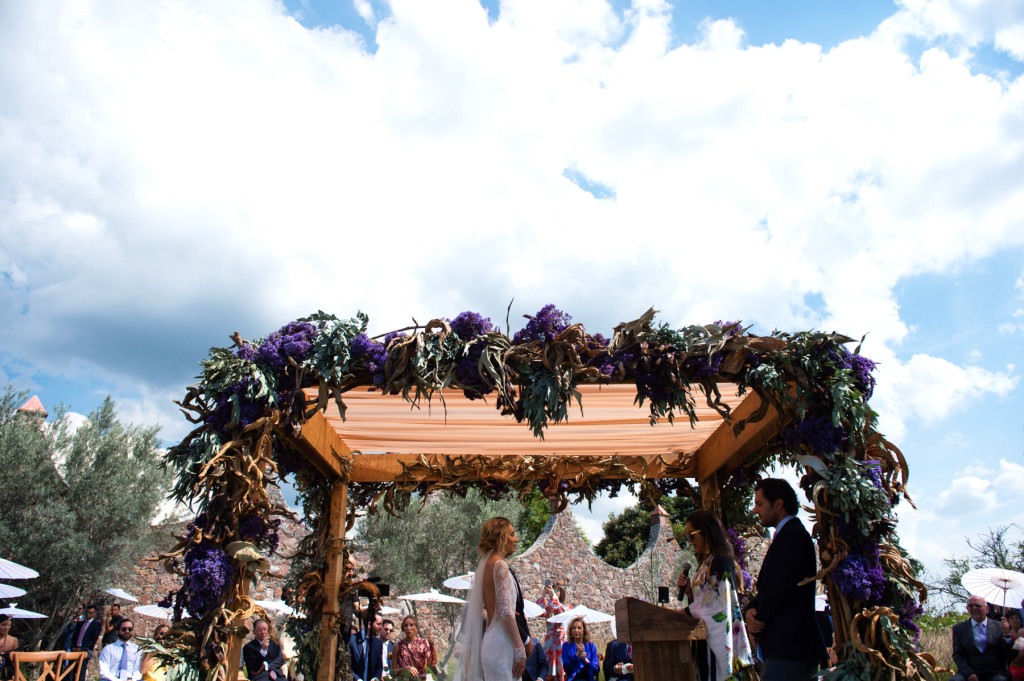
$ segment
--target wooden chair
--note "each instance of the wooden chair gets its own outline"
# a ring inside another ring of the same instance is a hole
[[[83,651],[78,652],[66,652],[62,654],[57,668],[58,673],[54,681],[76,681],[79,677],[81,668],[88,663],[88,653]]]
[[[60,663],[65,654],[63,651],[47,652],[26,652],[16,651],[11,653],[11,659],[14,670],[14,681],[55,681],[60,667]],[[40,673],[35,680],[31,680],[24,676],[20,665],[23,663],[38,663],[42,665]]]

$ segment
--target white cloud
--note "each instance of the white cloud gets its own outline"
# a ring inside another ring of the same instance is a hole
[[[1007,323],[1000,323],[997,328],[1000,334],[1001,335],[1005,336],[1014,334],[1017,330],[1017,325],[1013,323],[1005,322]]]
[[[879,415],[880,429],[895,441],[899,441],[906,433],[908,419],[918,419],[925,423],[933,423],[953,413],[959,408],[987,394],[1006,395],[1017,386],[1019,379],[1011,365],[1001,372],[993,372],[977,366],[959,366],[941,358],[916,353],[907,362],[887,361],[879,368],[879,383],[873,400]]]
[[[935,504],[936,511],[941,514],[956,517],[983,514],[995,508],[996,502],[992,494],[991,482],[974,476],[963,476],[953,480],[949,488],[938,495]]]

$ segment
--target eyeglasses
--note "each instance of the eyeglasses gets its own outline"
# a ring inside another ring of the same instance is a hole
[[[967,607],[969,609],[980,609],[984,608],[984,605],[980,604],[968,604]]]
[[[124,633],[128,633],[133,631],[133,628],[122,628],[121,627],[120,632]]]

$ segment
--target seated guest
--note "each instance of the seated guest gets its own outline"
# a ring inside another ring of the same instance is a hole
[[[1024,681],[1024,630],[1022,630],[1022,618],[1020,612],[1011,608],[1008,612],[1007,618],[1010,628],[1011,639],[1013,640],[1014,658],[1010,661],[1008,669],[1014,681]]]
[[[402,620],[401,627],[404,637],[395,644],[393,653],[394,663],[394,670],[393,675],[397,676],[405,670],[421,679],[426,679],[427,666],[436,667],[437,663],[437,656],[432,640],[420,638],[416,619],[410,615]]]
[[[957,667],[957,673],[951,681],[1011,681],[1007,663],[1013,656],[1013,651],[1009,625],[1006,619],[998,623],[987,618],[988,605],[981,596],[970,596],[967,605],[969,619],[953,626],[952,633],[953,659]]]
[[[104,647],[101,651],[98,659],[101,678],[106,681],[137,680],[141,679],[142,673],[142,655],[138,645],[131,641],[133,636],[134,626],[132,620],[124,618],[120,622],[117,632],[118,640]]]
[[[247,676],[250,681],[272,681],[285,678],[281,670],[285,661],[281,647],[270,638],[268,621],[257,620],[253,628],[254,639],[242,647],[242,656]]]
[[[632,645],[611,639],[607,645],[603,663],[603,669],[605,681],[633,681],[634,677],[632,666]]]
[[[14,672],[10,656],[11,652],[17,650],[19,643],[18,638],[9,634],[12,623],[12,619],[9,615],[3,614],[0,617],[0,679],[4,680],[13,678]]]
[[[588,629],[585,623],[581,617],[576,617],[569,623],[567,641],[563,644],[561,658],[565,681],[597,681],[600,667],[596,645],[591,641]]]
[[[526,665],[522,679],[525,681],[544,681],[548,676],[549,667],[544,649],[539,640],[531,636],[531,640],[533,644],[533,649],[531,655],[527,658]]]
[[[167,670],[166,666],[158,660],[154,652],[149,652],[144,655],[142,665],[142,677],[143,681],[164,681]],[[153,637],[154,641],[158,641],[164,637],[170,630],[169,625],[159,625],[154,632]]]

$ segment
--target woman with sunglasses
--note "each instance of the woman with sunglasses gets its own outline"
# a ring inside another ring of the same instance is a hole
[[[722,681],[745,678],[744,670],[753,667],[753,657],[740,609],[739,596],[742,582],[738,565],[723,525],[717,516],[707,511],[695,511],[687,518],[685,535],[692,546],[695,555],[700,563],[692,579],[681,575],[677,585],[685,591],[690,603],[687,613],[704,621],[707,629],[710,681]]]

